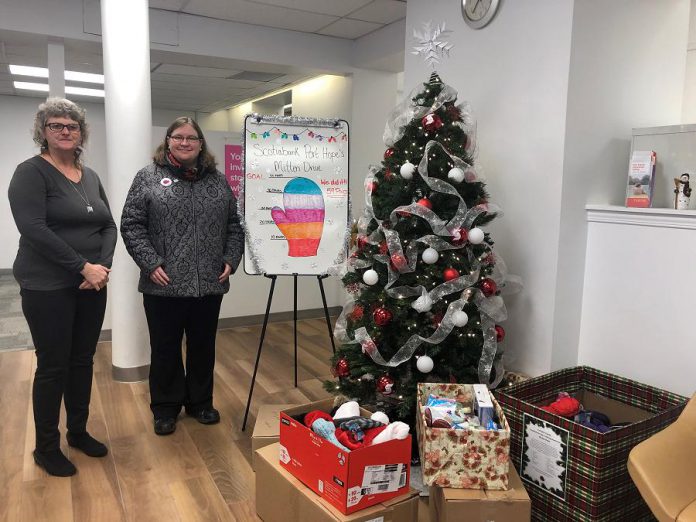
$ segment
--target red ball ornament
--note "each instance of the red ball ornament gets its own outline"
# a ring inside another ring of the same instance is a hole
[[[393,177],[394,179],[394,174],[391,170],[387,169],[386,169],[384,173],[384,176],[385,180],[391,180]]]
[[[371,194],[374,193],[377,188],[377,183],[373,181],[367,184],[367,192]]]
[[[376,391],[385,395],[389,395],[393,393],[394,381],[391,377],[387,375],[383,375],[376,380]]]
[[[404,256],[399,254],[395,254],[390,257],[390,264],[393,271],[399,271],[407,266],[407,262]]]
[[[362,250],[368,245],[367,238],[368,237],[360,235],[362,236],[358,236],[357,241],[357,246],[359,250]]]
[[[363,316],[364,312],[364,308],[360,305],[356,305],[352,311],[350,315],[350,318],[355,321],[360,320]]]
[[[433,314],[433,315],[431,319],[433,324],[436,328],[439,327],[439,326],[443,319],[445,315],[441,312],[440,312]]]
[[[334,368],[334,374],[338,377],[347,377],[350,373],[348,361],[344,358],[338,360]]]
[[[459,277],[461,275],[460,274],[456,269],[452,268],[448,268],[443,271],[443,277],[445,281],[450,281]]]
[[[386,149],[384,153],[384,159],[387,159],[391,157],[396,153],[395,149],[390,147],[391,148]]]
[[[444,124],[441,118],[437,114],[431,113],[422,118],[421,122],[423,127],[425,131],[429,132],[433,132],[441,128]]]
[[[497,343],[501,343],[504,340],[505,336],[505,331],[503,327],[499,325],[495,325],[496,338],[497,342]]]
[[[379,243],[379,253],[383,255],[386,255],[388,252],[388,246],[385,240]]]
[[[388,325],[391,321],[393,317],[392,312],[386,308],[382,307],[378,307],[380,308],[375,309],[372,315],[375,323],[378,326],[384,326]]]
[[[427,198],[422,198],[417,201],[417,204],[425,207],[429,209],[432,209],[433,206],[431,201]]]
[[[480,288],[483,294],[487,297],[494,295],[497,291],[497,287],[496,282],[489,278],[484,278],[480,284]]]
[[[452,232],[452,244],[457,246],[465,243],[468,239],[468,232],[466,228],[460,228]]]

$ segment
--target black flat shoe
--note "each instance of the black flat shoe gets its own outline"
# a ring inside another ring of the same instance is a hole
[[[107,447],[102,443],[95,439],[87,432],[76,434],[68,432],[66,437],[69,445],[80,450],[87,455],[91,457],[102,457],[107,455],[108,451]]]
[[[212,407],[210,408],[204,408],[195,412],[187,412],[188,415],[196,419],[199,423],[204,424],[217,424],[220,420],[220,416],[219,411]]]
[[[171,434],[175,432],[176,428],[176,418],[161,418],[159,419],[155,419],[154,424],[154,430],[155,434],[162,436]]]
[[[44,469],[49,475],[61,477],[66,477],[74,475],[77,471],[75,467],[65,456],[60,449],[46,452],[34,450],[33,457],[37,465]]]

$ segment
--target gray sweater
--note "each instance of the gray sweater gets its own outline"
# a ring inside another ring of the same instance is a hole
[[[180,180],[170,167],[151,164],[138,172],[128,194],[121,218],[121,234],[128,251],[141,270],[138,290],[146,294],[173,297],[196,297],[226,293],[229,289],[229,282],[219,283],[218,278],[227,262],[235,271],[240,261],[243,251],[244,234],[238,218],[236,200],[224,176],[215,170],[202,173],[195,181]],[[148,275],[161,265],[171,282],[163,287],[152,282]]]
[[[21,288],[46,291],[68,288],[77,288],[83,279],[80,273],[86,262],[96,263],[111,267],[117,236],[117,230],[110,211],[108,201],[97,174],[87,167],[83,167],[81,182],[77,184],[72,182],[41,156],[35,156],[18,165],[12,178],[8,191],[9,201],[16,225],[20,233],[19,247],[13,269],[14,275]],[[92,211],[88,212],[87,201]]]

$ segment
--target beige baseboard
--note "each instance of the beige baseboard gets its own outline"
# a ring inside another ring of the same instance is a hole
[[[218,330],[240,327],[260,325],[263,324],[264,314],[258,314],[256,315],[242,316],[218,319]],[[299,320],[305,319],[324,318],[324,308],[313,308],[315,309],[297,310],[297,316]],[[276,312],[269,314],[269,322],[293,321],[293,311],[285,311],[283,312]],[[111,329],[101,331],[99,342],[106,342],[111,341],[112,337]],[[342,309],[339,305],[334,307],[329,307],[328,311],[331,318],[339,315]]]

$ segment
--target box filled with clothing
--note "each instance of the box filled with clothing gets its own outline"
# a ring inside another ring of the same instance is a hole
[[[346,420],[354,426],[362,424],[364,431],[358,443],[342,422],[334,424],[340,413],[330,414],[333,404],[332,398],[280,411],[280,462],[283,467],[317,494],[344,514],[349,514],[367,507],[388,501],[409,491],[411,451],[411,436],[405,423],[392,423],[392,428],[406,427],[405,433],[394,435],[390,426],[372,420],[373,414],[354,403],[355,413]]]
[[[626,471],[628,454],[635,445],[669,425],[676,419],[686,403],[686,398],[651,386],[585,366],[580,366],[557,371],[497,390],[496,394],[511,427],[511,454],[532,499],[532,520],[564,520],[593,521],[654,519]]]

